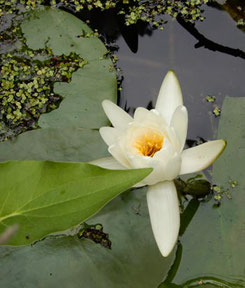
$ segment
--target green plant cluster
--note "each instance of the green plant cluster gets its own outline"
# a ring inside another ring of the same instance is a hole
[[[152,24],[153,26],[158,27],[165,23],[162,15],[168,14],[175,19],[178,15],[185,19],[186,21],[193,22],[200,20],[200,21],[204,20],[201,7],[203,4],[207,4],[209,0],[198,0],[192,1],[194,0],[186,1],[158,0],[154,1],[146,0],[147,1],[134,0],[134,5],[130,6],[129,10],[123,9],[118,13],[125,14],[126,25],[130,25],[135,23],[140,20],[148,22]]]
[[[37,122],[41,114],[45,113],[57,108],[62,99],[61,96],[54,93],[53,88],[55,82],[70,82],[73,72],[86,64],[86,61],[73,52],[69,55],[55,56],[50,48],[47,47],[41,50],[33,50],[24,45],[21,49],[6,53],[1,55],[0,74],[0,141],[5,141],[27,130],[37,128]]]
[[[22,6],[24,5],[25,7],[25,9],[32,9],[37,7],[37,5],[44,4],[45,4],[45,1],[43,0],[4,0],[0,0],[0,16],[2,16],[6,14],[12,14],[17,12],[23,8]]]
[[[103,231],[103,227],[101,224],[89,225],[85,223],[83,223],[83,227],[84,226],[77,234],[79,239],[83,239],[84,238],[89,239],[96,243],[101,245],[106,248],[111,249],[112,242],[111,242],[109,238],[109,234],[108,234]]]
[[[179,14],[187,21],[193,22],[199,20],[203,20],[201,5],[208,3],[209,0],[168,0],[154,0],[156,1],[148,0],[47,0],[12,0],[8,1],[0,0],[0,16],[6,13],[12,13],[21,10],[21,5],[24,5],[26,9],[32,9],[41,4],[61,7],[70,8],[78,12],[84,9],[88,10],[97,9],[103,10],[114,9],[118,12],[117,13],[125,16],[125,24],[128,25],[134,24],[139,20],[151,23],[153,26],[157,27],[161,26],[165,23],[162,17],[165,13],[175,18]]]

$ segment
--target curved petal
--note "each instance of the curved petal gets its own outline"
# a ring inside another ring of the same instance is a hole
[[[104,100],[102,103],[103,108],[107,116],[114,127],[122,129],[125,129],[129,123],[133,121],[132,117],[122,109],[118,106],[112,102],[108,100]]]
[[[213,140],[215,141],[210,141],[195,147],[188,149],[184,150],[182,153],[182,162],[181,166],[180,175],[185,174],[196,172],[197,172],[206,168],[212,164],[221,154],[225,148],[227,143],[223,140]]]
[[[141,181],[142,182],[139,182],[132,187],[134,188],[140,188],[146,186],[146,184],[145,183]]]
[[[120,130],[117,129],[112,127],[101,127],[99,130],[101,136],[105,143],[109,146],[114,145],[117,140],[120,136],[121,135]]]
[[[162,83],[157,100],[155,109],[159,111],[162,115],[167,123],[168,124],[170,124],[171,119],[174,112],[179,105],[183,105],[182,93],[180,87],[179,82],[175,74],[172,70],[170,70],[165,77]]]
[[[106,158],[102,158],[94,160],[88,163],[98,166],[102,168],[113,170],[123,170],[127,169],[123,166],[117,161],[112,157],[104,157]],[[132,187],[136,188],[139,188],[145,186],[146,184],[142,182],[139,182]]]
[[[181,163],[181,159],[180,154],[176,153],[170,149],[165,149],[167,150],[162,149],[162,150],[158,152],[152,157],[138,155],[128,154],[128,160],[130,163],[130,167],[135,169],[140,168],[153,168],[153,170],[142,182],[146,185],[153,185],[160,182],[168,180],[172,180],[178,176],[180,171]]]
[[[118,145],[113,145],[108,148],[109,153],[114,157],[117,162],[118,162],[123,166],[127,168],[132,168],[127,159],[125,155],[122,151],[120,146]]]
[[[94,160],[88,163],[101,167],[102,168],[114,170],[122,170],[127,169],[123,166],[117,161],[112,157],[104,157],[106,158],[102,158]]]
[[[175,111],[171,120],[171,122],[170,126],[173,127],[176,133],[180,143],[179,151],[180,153],[183,149],[185,144],[187,134],[188,122],[188,114],[187,110],[185,106],[178,106]]]
[[[164,257],[168,256],[174,247],[178,237],[180,222],[179,204],[176,189],[173,181],[165,181],[149,187],[147,193],[147,200],[150,217],[153,233],[159,249],[161,253]]]

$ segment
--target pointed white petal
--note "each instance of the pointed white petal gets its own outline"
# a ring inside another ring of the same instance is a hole
[[[142,182],[139,182],[132,187],[134,188],[138,188],[146,186],[146,184]]]
[[[188,114],[187,110],[185,106],[178,106],[175,111],[171,120],[171,127],[173,127],[176,133],[180,143],[179,151],[180,153],[183,149],[185,144],[187,134],[188,122]]]
[[[127,169],[123,166],[117,161],[112,157],[104,157],[106,158],[102,158],[94,160],[88,163],[98,166],[102,168],[114,170],[123,170]],[[141,182],[140,182],[136,184],[132,187],[137,188],[142,187],[146,185],[145,183]]]
[[[180,175],[185,174],[201,171],[211,165],[221,154],[225,148],[226,144],[227,143],[223,140],[217,140],[213,141],[210,141],[195,147],[188,149],[184,150],[182,153],[182,162],[181,166]]]
[[[165,147],[159,151],[152,157],[139,155],[128,153],[127,156],[131,168],[153,168],[153,170],[142,182],[146,185],[153,185],[159,182],[172,180],[178,176],[180,171],[181,163],[181,154],[176,152],[170,147]]]
[[[132,117],[122,109],[118,106],[112,102],[108,100],[104,100],[102,103],[103,108],[107,116],[114,127],[122,129],[125,129],[129,123],[133,121]]]
[[[161,254],[165,257],[169,255],[174,247],[178,237],[180,222],[179,204],[176,189],[173,181],[164,181],[166,182],[161,182],[152,186],[149,186],[147,193],[147,200],[151,223],[154,236]]]
[[[121,134],[119,129],[118,129],[111,127],[101,127],[99,131],[102,138],[107,145],[110,146],[116,143],[118,138],[119,138]]]
[[[155,108],[157,110],[161,113],[168,125],[169,124],[170,124],[171,119],[174,112],[179,105],[183,105],[183,102],[181,90],[178,79],[177,78],[174,72],[170,70],[165,77],[161,86]]]
[[[127,168],[132,168],[128,161],[128,160],[125,155],[121,149],[122,148],[118,145],[113,145],[108,148],[109,153],[114,157],[117,162],[118,162],[123,166]]]
[[[91,161],[90,164],[92,164],[98,166],[102,168],[114,170],[123,170],[126,168],[123,166],[117,161],[112,157],[104,157],[106,158],[102,158]]]

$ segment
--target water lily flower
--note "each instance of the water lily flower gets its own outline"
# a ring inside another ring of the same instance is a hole
[[[187,132],[188,120],[187,110],[183,103],[181,89],[177,77],[173,71],[169,71],[163,80],[157,100],[155,109],[150,110],[140,107],[136,109],[133,118],[122,109],[108,100],[104,100],[102,104],[103,108],[113,127],[101,127],[100,133],[105,143],[109,146],[108,150],[112,157],[103,158],[93,161],[92,163],[101,167],[109,169],[124,169],[147,168],[151,167],[153,170],[138,186],[150,185],[147,192],[147,200],[152,229],[159,249],[163,256],[167,257],[174,247],[178,237],[180,222],[180,217],[179,206],[176,188],[173,180],[179,175],[196,172],[204,169],[213,163],[222,152],[226,145],[225,140],[220,140],[210,141],[195,147],[184,150]]]

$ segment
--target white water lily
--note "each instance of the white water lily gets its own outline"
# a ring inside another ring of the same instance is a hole
[[[133,118],[122,109],[108,100],[104,100],[102,104],[105,112],[114,127],[101,127],[100,133],[105,143],[109,146],[108,150],[112,156],[107,158],[99,159],[91,163],[107,169],[125,169],[146,168],[150,167],[154,170],[141,182],[136,185],[139,186],[149,185],[147,193],[147,201],[153,233],[160,251],[164,257],[168,256],[174,247],[178,237],[180,222],[179,204],[176,189],[173,180],[176,176],[203,170],[212,164],[225,148],[225,140],[210,141],[190,149],[183,150],[185,144],[187,132],[188,118],[187,110],[183,103],[181,89],[177,77],[173,71],[169,71],[163,81],[157,100],[155,109],[150,110],[140,107],[136,109]]]

